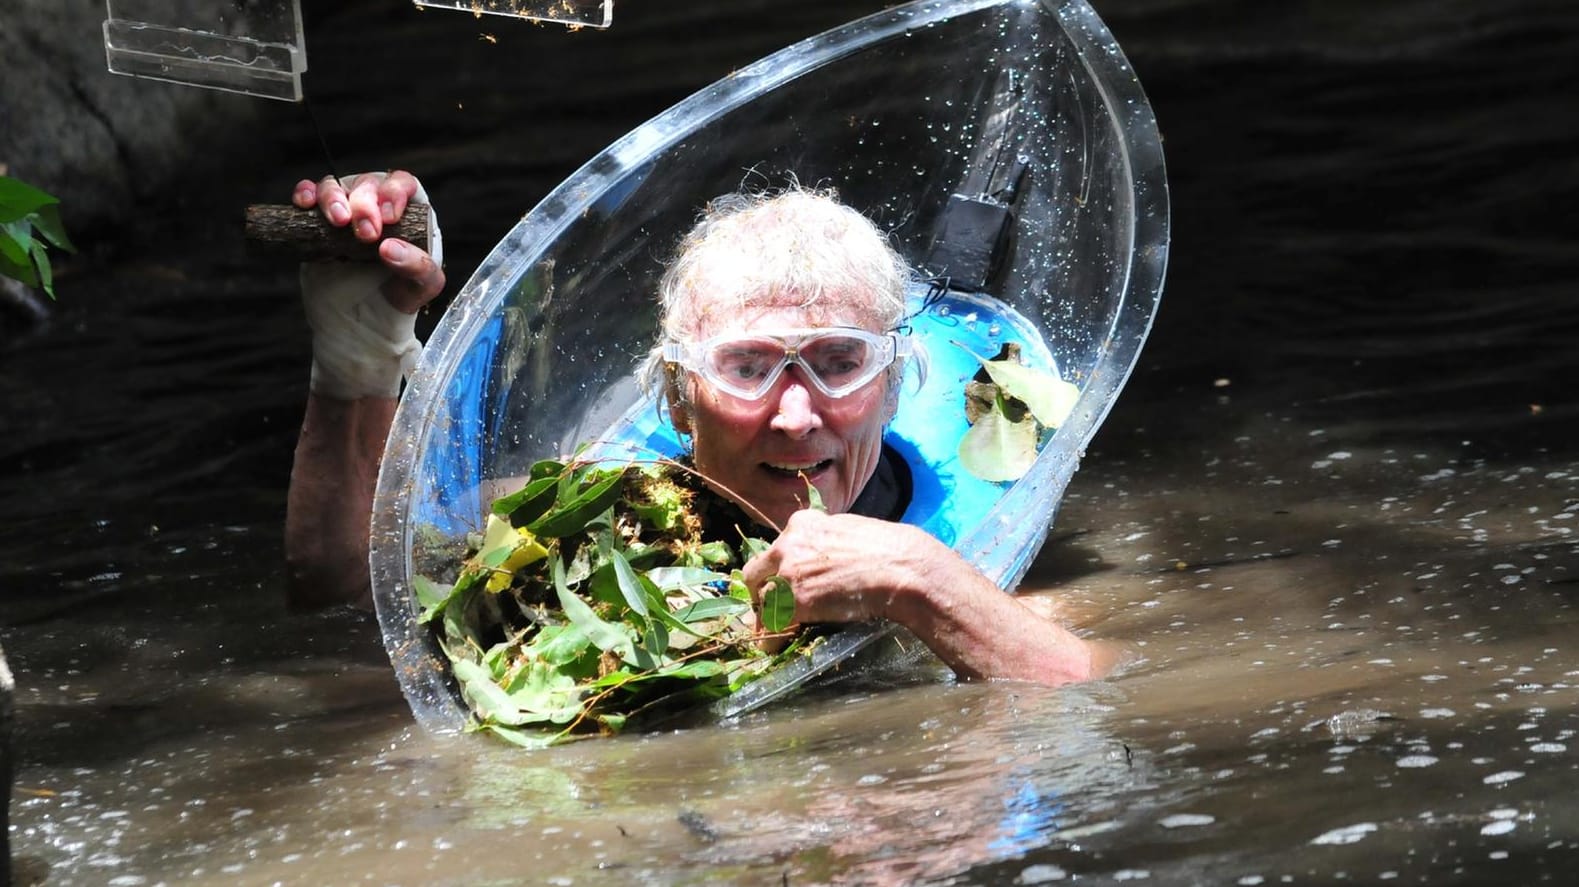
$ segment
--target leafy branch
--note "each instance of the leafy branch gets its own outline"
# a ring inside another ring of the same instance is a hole
[[[753,603],[739,566],[767,543],[744,537],[738,547],[707,536],[694,507],[695,491],[679,481],[685,468],[671,463],[608,464],[546,460],[533,464],[522,488],[494,502],[483,533],[448,562],[460,561],[453,583],[419,575],[413,583],[422,612],[418,620],[431,626],[473,715],[470,727],[528,748],[555,743],[590,731],[619,732],[630,720],[671,712],[731,693],[796,652],[800,641],[773,655],[761,644],[793,622],[793,596],[782,577],[769,579],[757,625],[750,617]],[[447,558],[428,552],[422,563],[443,564]]]
[[[58,211],[58,199],[43,191],[11,177],[0,175],[0,274],[33,287],[42,289],[54,299],[53,272],[47,251],[48,246],[74,253],[76,249],[65,233]]]

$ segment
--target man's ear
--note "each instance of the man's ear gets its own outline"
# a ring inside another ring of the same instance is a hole
[[[671,422],[679,433],[687,435],[692,434],[691,422],[687,406],[680,387],[684,378],[672,363],[664,366],[665,394]]]

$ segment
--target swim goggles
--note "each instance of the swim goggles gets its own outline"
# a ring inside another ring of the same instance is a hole
[[[801,368],[803,377],[825,396],[839,399],[856,391],[887,369],[897,357],[910,356],[914,344],[909,336],[895,333],[878,334],[851,327],[827,327],[724,334],[696,343],[665,342],[662,359],[698,374],[716,388],[744,400],[758,400],[768,393],[790,362]]]

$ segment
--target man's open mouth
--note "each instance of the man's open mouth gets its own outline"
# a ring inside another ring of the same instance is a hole
[[[826,459],[817,462],[803,463],[761,463],[762,467],[771,473],[778,474],[787,477],[796,477],[802,475],[813,476],[825,470],[832,465],[833,459]]]

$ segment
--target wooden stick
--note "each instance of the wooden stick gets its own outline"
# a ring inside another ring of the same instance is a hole
[[[296,258],[300,261],[319,261],[333,259],[360,261],[377,261],[376,243],[365,243],[357,239],[349,226],[337,227],[330,224],[317,209],[303,209],[287,204],[253,204],[246,208],[245,236],[248,241],[267,250]],[[429,210],[425,204],[411,204],[396,224],[384,226],[381,239],[397,238],[429,249]]]

